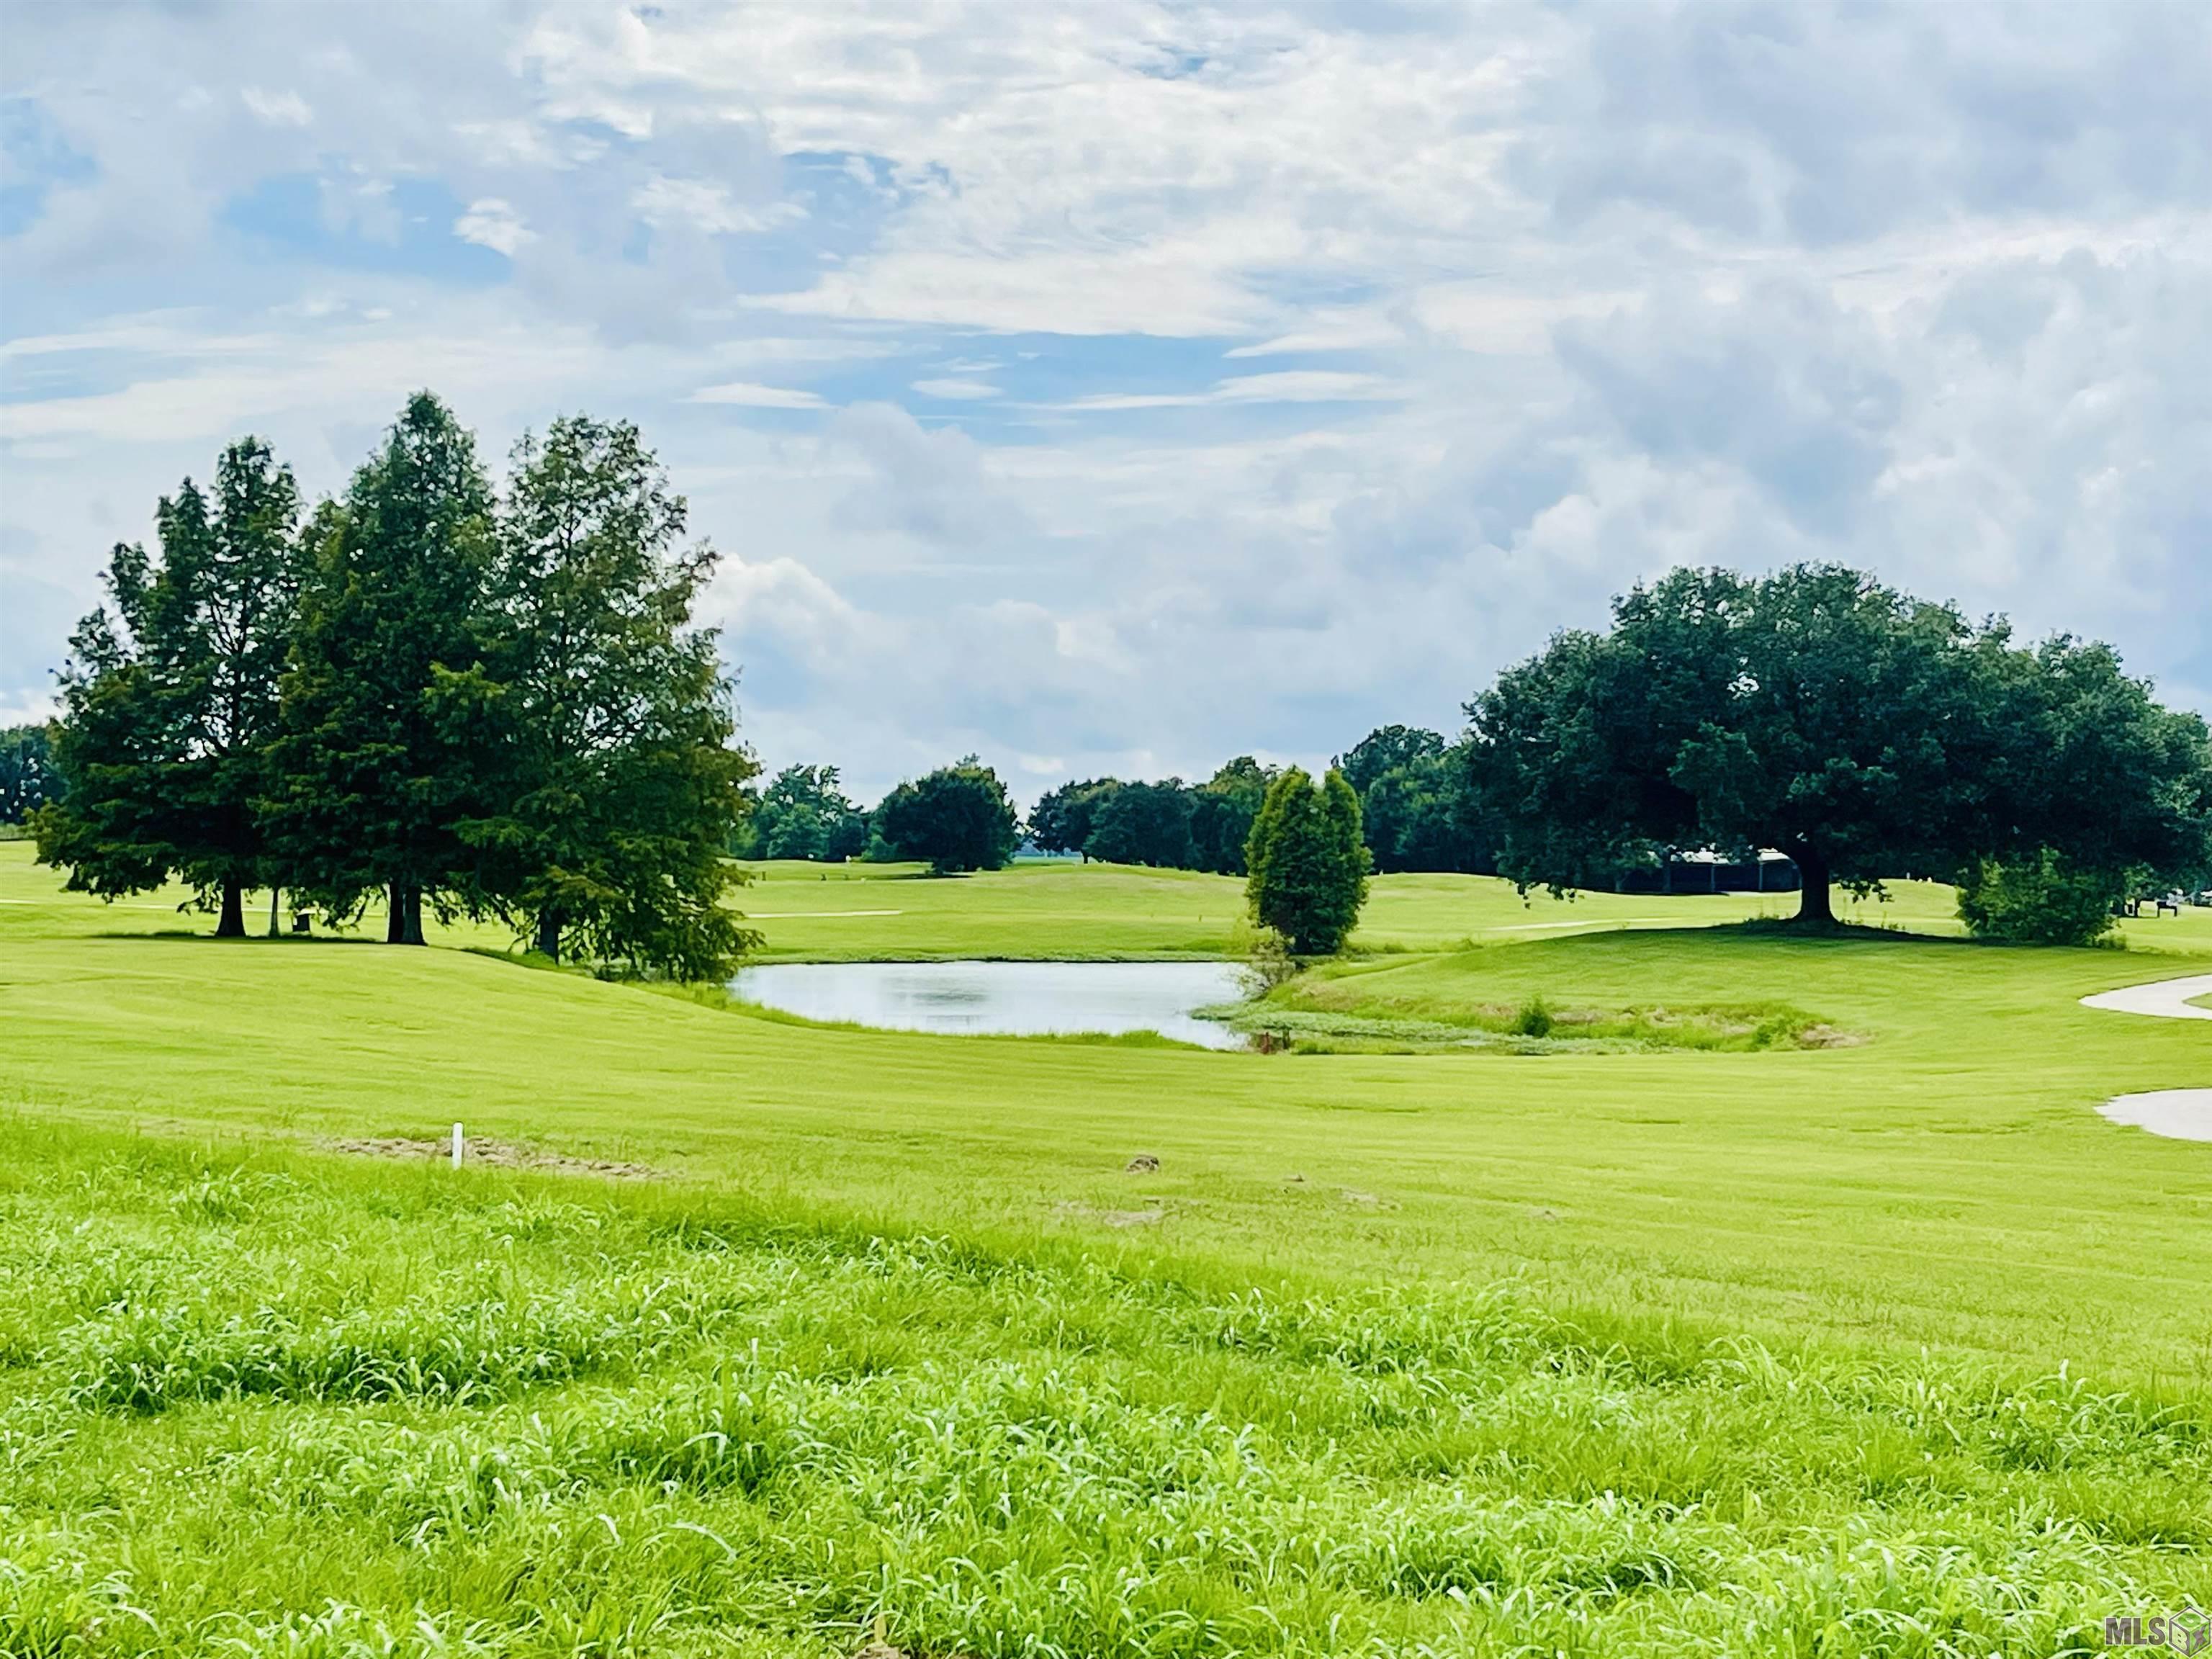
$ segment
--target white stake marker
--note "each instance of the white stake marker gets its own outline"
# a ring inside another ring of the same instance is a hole
[[[457,1170],[462,1166],[464,1146],[463,1124],[457,1121],[453,1126],[451,1146],[451,1163],[453,1169]]]

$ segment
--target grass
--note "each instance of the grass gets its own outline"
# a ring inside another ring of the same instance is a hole
[[[1273,988],[1265,996],[1212,1012],[1236,1029],[1291,1040],[1304,1052],[1426,1053],[1454,1048],[1523,1054],[1685,1048],[1711,1053],[1839,1048],[1859,1041],[1854,1034],[1802,1009],[1772,1000],[1714,1003],[1673,997],[1667,1002],[1579,1001],[1555,1008],[1542,989],[1517,996],[1480,976],[1483,968],[1527,968],[1534,961],[1540,977],[1555,977],[1556,954],[1522,950],[1500,958],[1493,950],[1382,965],[1373,973],[1333,965]],[[1765,959],[1751,954],[1745,959],[1754,973]]]
[[[766,939],[764,960],[869,960],[946,957],[1144,958],[1237,954],[1246,939],[1242,881],[1194,872],[1027,860],[992,876],[934,878],[912,866],[749,865],[754,880],[738,899]],[[1377,879],[1352,948],[1370,952],[1426,951],[1486,939],[1522,939],[1613,928],[1673,927],[1792,915],[1795,894],[1656,896],[1585,894],[1566,902],[1534,892],[1525,901],[1504,882],[1451,876],[1395,876]],[[1852,919],[1952,928],[1948,889],[1900,883],[1888,902],[1844,903]]]
[[[1730,919],[1759,902],[1601,898],[1548,910],[1465,877],[1380,879],[1359,957],[1280,994],[1311,1016],[1474,1028],[1541,1000],[1555,1024],[1542,1054],[1251,1054],[819,1029],[467,952],[163,936],[178,918],[62,896],[17,848],[0,856],[0,1653],[850,1654],[878,1614],[912,1654],[2035,1654],[2094,1650],[2102,1617],[2212,1596],[2212,1150],[2106,1124],[2096,1101],[2212,1078],[2212,1031],[2080,1009],[2084,993],[2208,967],[2212,916],[2128,923],[2129,951],[2014,951],[1870,929],[1826,939],[1660,922]],[[744,901],[789,955],[1158,953],[1203,937],[1224,882],[1043,866],[990,878],[812,882],[898,897],[835,903],[772,872]],[[1559,1036],[1576,1011],[1741,1010],[1778,1003],[1854,1035],[1844,1048],[1603,1046]],[[664,1179],[627,1183],[342,1158],[333,1137],[434,1136],[458,1117],[475,1133],[653,1166]],[[1907,886],[1884,915],[1934,922],[1942,893]]]
[[[1759,1650],[1863,1655],[2085,1648],[2105,1603],[2178,1603],[2211,1535],[2212,1443],[2188,1411],[2063,1375],[2016,1379],[1961,1360],[1881,1364],[1561,1318],[1515,1285],[1311,1291],[1152,1273],[1063,1248],[1009,1255],[937,1236],[793,1224],[700,1194],[633,1195],[543,1181],[225,1154],[16,1124],[9,1135],[6,1473],[11,1565],[0,1575],[0,1638],[17,1654],[106,1651],[842,1654],[881,1615],[901,1643],[933,1655],[1734,1651],[1754,1620]]]

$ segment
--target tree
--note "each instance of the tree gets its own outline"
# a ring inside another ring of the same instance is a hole
[[[49,730],[44,725],[21,725],[0,729],[0,823],[22,824],[40,807],[59,797],[63,784],[54,769]]]
[[[750,857],[841,862],[861,854],[868,842],[867,815],[842,792],[838,769],[834,766],[793,765],[783,769],[771,781],[753,808]]]
[[[158,562],[137,545],[117,545],[106,579],[115,611],[96,611],[80,624],[62,680],[64,714],[55,731],[53,763],[66,789],[37,815],[40,860],[69,869],[68,887],[111,898],[180,878],[219,913],[217,937],[243,937],[243,890],[269,878],[270,851],[255,804],[264,785],[267,749],[278,725],[279,682],[298,592],[297,490],[289,470],[276,465],[267,444],[249,437],[231,445],[219,459],[212,501],[188,479],[157,506]]]
[[[2120,887],[2191,886],[2212,866],[2212,742],[2201,716],[2160,706],[2148,682],[2129,678],[2111,646],[2059,635],[2027,650],[2008,651],[2001,665],[2007,695],[1999,716],[2011,739],[1996,791],[2000,833],[1981,851],[2023,867],[2051,851],[2076,873],[2094,872]]]
[[[1678,570],[1615,601],[1611,634],[1565,633],[1471,704],[1475,781],[1504,825],[1500,867],[1522,884],[1588,885],[1617,866],[1683,848],[1771,845],[1795,858],[1803,878],[1801,921],[1830,922],[1832,878],[1863,884],[1909,868],[1934,870],[1954,863],[1996,753],[1970,666],[1983,642],[1954,611],[1910,600],[1853,571],[1805,565],[1750,580],[1725,571]]]
[[[997,774],[972,757],[896,787],[874,813],[874,828],[894,857],[926,861],[939,874],[1002,868],[1011,859],[1017,843],[1017,818],[1011,801]]]
[[[317,517],[313,561],[304,582],[266,811],[276,842],[304,886],[333,912],[352,913],[377,889],[388,893],[387,942],[421,944],[423,896],[474,908],[485,897],[477,872],[478,852],[460,836],[461,821],[487,815],[483,787],[499,765],[471,748],[492,739],[479,669],[489,624],[485,583],[495,549],[493,497],[470,433],[427,391],[410,398],[380,451],[356,472],[343,501]]]
[[[1565,633],[1471,704],[1473,781],[1501,830],[1500,867],[1522,884],[1585,885],[1623,865],[1684,848],[1778,847],[1802,872],[1801,922],[1832,923],[1831,881],[1864,889],[1887,874],[1960,876],[1982,858],[2023,857],[2048,848],[2100,869],[2175,860],[2204,843],[2208,774],[2202,720],[2155,708],[2144,688],[2121,679],[2108,651],[2057,641],[2037,652],[2016,650],[2002,620],[1973,627],[1953,608],[1910,599],[1858,572],[1805,564],[1751,580],[1722,570],[1680,570],[1617,599],[1609,634]],[[2107,787],[2127,791],[2124,810],[2105,812]]]
[[[1275,772],[1249,756],[1240,756],[1225,763],[1206,781],[1192,791],[1191,841],[1194,868],[1235,876],[1247,873],[1246,850],[1251,830]]]
[[[722,977],[751,939],[721,902],[738,874],[723,855],[749,805],[742,787],[757,766],[732,743],[736,723],[713,631],[690,626],[692,606],[715,565],[710,547],[679,547],[688,509],[634,426],[574,417],[554,421],[542,441],[526,433],[514,449],[508,489],[485,571],[481,660],[465,672],[434,667],[435,698],[446,714],[445,736],[483,768],[464,799],[487,804],[457,820],[459,839],[476,854],[475,890],[491,908],[531,926],[537,950],[557,960],[568,945],[590,958],[691,980]]]
[[[1088,860],[1087,848],[1097,812],[1124,785],[1118,780],[1109,778],[1066,783],[1042,794],[1029,817],[1030,835],[1042,850],[1051,853],[1075,853]]]
[[[1433,731],[1394,724],[1376,728],[1334,763],[1364,803],[1377,781],[1387,772],[1414,769],[1441,760],[1446,750],[1443,736]]]
[[[1085,849],[1090,857],[1106,861],[1169,868],[1190,868],[1194,854],[1191,833],[1192,805],[1189,791],[1176,778],[1157,783],[1136,782],[1125,785],[1106,797],[1097,808]]]
[[[1376,729],[1340,760],[1339,766],[1360,798],[1364,836],[1375,868],[1384,872],[1440,871],[1489,872],[1496,866],[1480,802],[1473,790],[1464,744],[1448,749],[1441,734],[1423,729],[1392,725]]]
[[[1253,919],[1282,937],[1295,956],[1319,956],[1336,953],[1354,926],[1367,892],[1368,857],[1361,836],[1358,797],[1340,770],[1331,769],[1318,789],[1304,769],[1291,766],[1272,782],[1254,824],[1248,851],[1247,896]]]

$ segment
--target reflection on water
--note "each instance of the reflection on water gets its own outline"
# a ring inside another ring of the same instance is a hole
[[[739,998],[811,1018],[892,1029],[959,1034],[1118,1033],[1140,1030],[1215,1048],[1241,1048],[1244,1039],[1220,1024],[1192,1018],[1192,1009],[1238,1000],[1243,992],[1237,967],[1226,963],[942,962],[914,963],[814,963],[769,965],[742,969],[730,983]]]

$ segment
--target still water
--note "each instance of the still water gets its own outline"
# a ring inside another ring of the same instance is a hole
[[[1192,1009],[1240,1000],[1244,992],[1237,966],[1219,962],[1108,963],[956,961],[908,963],[808,963],[768,965],[742,969],[730,983],[739,998],[813,1019],[847,1022],[874,1027],[953,1034],[1118,1033],[1140,1030],[1215,1048],[1241,1048],[1244,1039],[1221,1024],[1192,1018]]]

